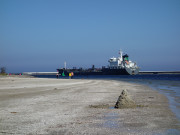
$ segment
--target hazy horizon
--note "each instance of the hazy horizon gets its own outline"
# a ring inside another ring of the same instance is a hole
[[[98,67],[107,66],[109,58],[118,56],[118,51],[121,49],[130,56],[130,60],[135,61],[143,71],[151,70],[166,71],[180,70],[180,0],[135,0],[137,1],[131,0],[126,1],[120,0],[116,0],[112,1],[108,0],[93,0],[89,1],[79,0],[74,1],[72,0],[65,1],[61,0],[31,0],[27,1],[21,0],[0,0],[0,51],[0,67],[6,67],[8,72],[12,72],[16,73],[21,72],[55,72],[57,68],[61,68],[64,67],[64,62],[67,61],[67,68],[78,67],[89,68],[93,66]]]

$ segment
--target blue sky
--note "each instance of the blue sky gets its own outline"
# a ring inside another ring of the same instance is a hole
[[[180,70],[180,0],[0,0],[0,67],[4,66],[7,68],[7,72],[53,71],[64,66],[64,61],[66,61],[68,69],[73,67],[73,66],[86,68],[95,65],[95,67],[108,66],[108,59],[113,56],[117,56],[120,48],[124,52],[129,54],[131,60],[136,62],[140,66],[141,70]]]

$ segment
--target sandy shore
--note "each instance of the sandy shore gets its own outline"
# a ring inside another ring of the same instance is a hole
[[[166,97],[144,85],[129,83],[121,81],[109,80],[96,80],[54,79],[50,79],[18,77],[0,77],[0,134],[57,134],[59,135],[64,134],[68,135],[75,134],[101,135],[108,134],[126,135],[137,134],[156,134],[161,135],[171,133],[175,134],[179,133],[180,127],[176,118],[169,108],[168,101]],[[137,104],[137,108],[119,109],[113,109],[116,102],[123,89],[127,90],[131,97]]]

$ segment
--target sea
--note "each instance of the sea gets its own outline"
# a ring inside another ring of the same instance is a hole
[[[180,74],[142,74],[140,75],[97,75],[79,76],[74,76],[74,79],[94,79],[115,80],[126,81],[128,82],[142,84],[147,85],[152,88],[152,89],[157,91],[162,94],[163,94],[167,97],[169,101],[169,105],[172,111],[173,111],[180,123]],[[35,77],[44,78],[56,78],[56,76],[54,75],[35,75]],[[59,79],[69,79],[68,75],[64,77],[60,76]]]

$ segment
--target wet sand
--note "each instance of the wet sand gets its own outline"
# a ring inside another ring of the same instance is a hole
[[[180,126],[175,116],[169,108],[168,99],[163,95],[153,90],[149,87],[144,85],[125,82],[124,81],[108,80],[104,80],[60,79],[46,79],[38,78],[18,77],[0,77],[0,134],[65,134],[69,135],[76,134],[89,134],[94,135],[115,134],[119,135],[134,134],[161,134],[166,134],[170,133],[175,134],[179,134]],[[127,90],[131,97],[136,102],[137,108],[117,109],[113,108],[117,100],[123,89]]]

